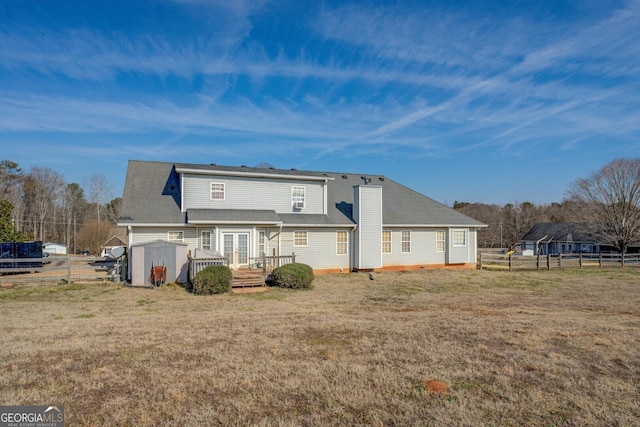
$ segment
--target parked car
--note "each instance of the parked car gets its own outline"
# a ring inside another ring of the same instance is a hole
[[[84,251],[81,251],[81,255],[86,256],[87,256],[91,255],[90,251],[86,250],[82,250]]]

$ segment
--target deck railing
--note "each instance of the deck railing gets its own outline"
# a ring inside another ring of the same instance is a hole
[[[297,254],[293,253],[290,255],[270,256],[266,256],[251,258],[248,259],[249,263],[249,269],[261,271],[265,275],[269,274],[275,268],[288,264],[295,263],[296,255]],[[190,258],[188,264],[188,272],[189,281],[192,282],[198,272],[209,266],[220,265],[230,266],[229,258],[224,257],[220,257],[216,258]]]
[[[254,269],[261,270],[265,275],[269,273],[274,269],[283,265],[288,264],[295,263],[296,256],[295,252],[290,255],[270,256],[265,256],[253,258],[250,259],[250,269]]]
[[[217,257],[215,258],[190,258],[188,264],[188,277],[190,282],[193,283],[193,280],[197,274],[204,269],[210,266],[229,265],[229,259],[225,257]]]

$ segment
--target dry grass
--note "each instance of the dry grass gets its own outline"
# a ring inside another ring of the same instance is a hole
[[[636,425],[640,424],[640,273],[635,270],[613,270],[516,272],[456,270],[379,273],[372,282],[363,274],[317,276],[313,291],[290,291],[271,289],[268,293],[196,297],[173,285],[159,289],[130,289],[111,284],[77,285],[0,289],[0,403],[7,405],[28,404],[64,404],[68,425],[534,425]]]

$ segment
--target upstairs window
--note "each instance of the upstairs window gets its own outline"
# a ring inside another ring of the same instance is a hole
[[[218,183],[212,182],[210,185],[210,199],[213,200],[224,200],[225,198],[225,184],[223,183]]]
[[[301,186],[293,186],[291,194],[292,194],[292,202],[293,208],[299,210],[304,209],[305,205],[305,187]]]
[[[452,238],[452,242],[453,246],[466,246],[466,231],[464,230],[454,230],[453,233]]]
[[[443,230],[437,230],[436,233],[436,252],[444,252],[445,250],[445,231]]]

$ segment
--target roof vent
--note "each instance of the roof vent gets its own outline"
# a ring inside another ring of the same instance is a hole
[[[245,165],[241,165],[241,168],[247,168],[247,166]]]
[[[210,163],[210,166],[216,166],[216,164],[214,163]]]
[[[271,166],[268,168],[271,170],[275,170],[275,167]]]
[[[297,169],[295,168],[291,168],[291,171],[297,171]]]
[[[371,178],[366,177],[362,176],[361,179],[363,180],[364,184],[365,185],[369,185],[371,182]]]
[[[347,179],[349,177],[346,175],[342,175],[343,180],[344,179]]]
[[[381,181],[385,181],[385,179],[386,178],[382,177],[377,178]]]

